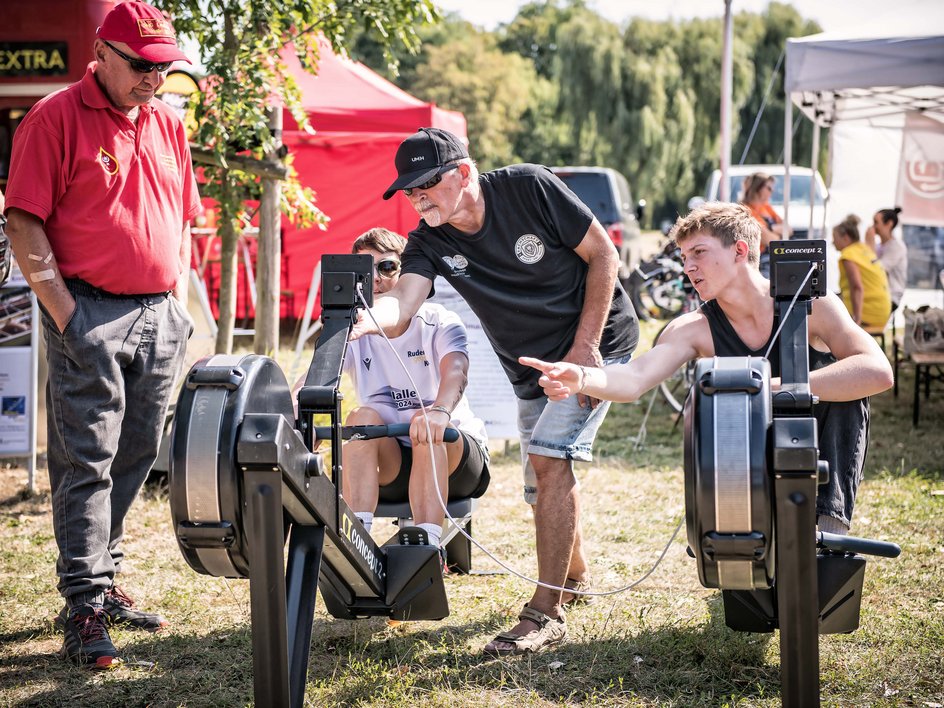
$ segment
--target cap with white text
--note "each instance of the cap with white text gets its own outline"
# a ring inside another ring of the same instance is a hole
[[[395,161],[398,177],[383,194],[383,199],[387,200],[398,190],[413,188],[425,183],[440,172],[441,168],[452,162],[469,157],[467,149],[460,138],[445,130],[437,128],[422,128],[401,143],[396,154]]]

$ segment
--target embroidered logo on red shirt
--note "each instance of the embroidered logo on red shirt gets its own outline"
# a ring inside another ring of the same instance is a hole
[[[119,164],[116,158],[105,150],[103,147],[100,147],[98,158],[107,174],[114,175],[119,171]]]

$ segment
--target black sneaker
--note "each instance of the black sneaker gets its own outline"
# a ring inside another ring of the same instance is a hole
[[[107,615],[103,609],[90,605],[81,605],[68,612],[63,622],[64,642],[60,653],[63,658],[67,658],[77,665],[99,670],[109,669],[120,665],[121,661],[107,631]]]
[[[167,620],[159,614],[145,612],[135,608],[134,601],[117,586],[113,585],[110,589],[105,592],[104,603],[104,611],[112,624],[123,624],[135,629],[139,629],[154,632],[159,631],[169,625]]]

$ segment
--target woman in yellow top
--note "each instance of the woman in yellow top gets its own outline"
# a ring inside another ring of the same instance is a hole
[[[885,325],[891,313],[891,299],[886,274],[876,255],[865,243],[861,242],[858,228],[859,220],[855,215],[849,215],[844,221],[833,228],[833,242],[840,255],[840,285],[842,298],[854,321],[864,327]]]

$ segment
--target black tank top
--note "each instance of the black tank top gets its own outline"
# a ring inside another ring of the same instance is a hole
[[[701,310],[708,320],[716,356],[754,356],[763,357],[779,324],[779,318],[775,315],[770,334],[760,349],[753,350],[743,342],[716,301],[711,300],[701,305]],[[810,345],[809,350],[809,365],[811,370],[816,370],[836,361],[831,353],[818,351]],[[779,377],[781,373],[780,346],[775,345],[767,358],[771,364],[771,377]]]

